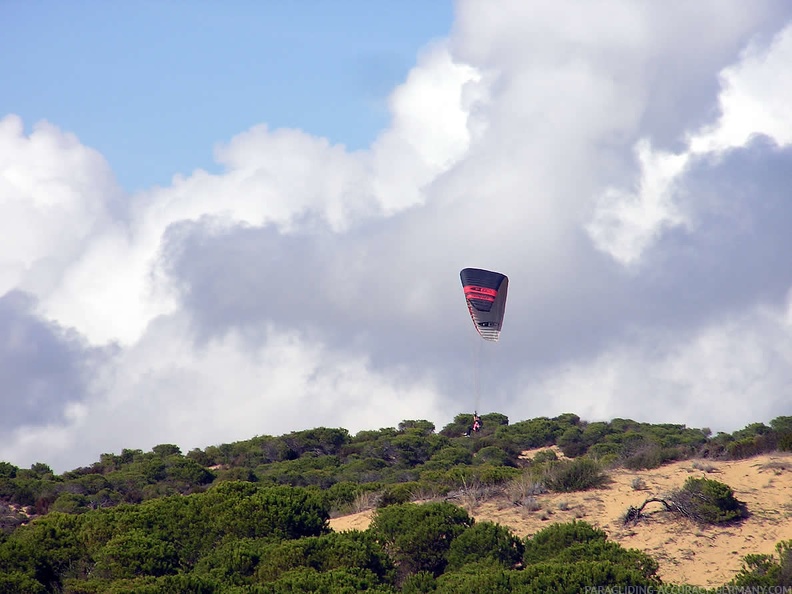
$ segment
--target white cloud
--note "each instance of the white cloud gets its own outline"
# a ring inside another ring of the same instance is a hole
[[[587,228],[597,246],[623,264],[629,265],[637,263],[643,254],[665,230],[671,227],[692,227],[693,222],[684,214],[679,195],[685,173],[695,159],[716,159],[726,151],[745,146],[758,135],[766,136],[782,147],[792,143],[792,104],[788,99],[792,90],[792,73],[788,66],[792,58],[792,26],[788,26],[777,34],[767,47],[754,42],[742,54],[738,63],[723,70],[720,75],[722,88],[718,98],[721,114],[716,122],[688,135],[686,151],[676,154],[651,148],[648,140],[643,139],[636,143],[635,150],[640,168],[640,180],[634,193],[610,187],[600,196],[594,216]]]
[[[47,122],[39,122],[29,135],[25,134],[22,121],[17,116],[9,115],[0,120],[0,259],[0,295],[14,288],[20,288],[44,295],[59,283],[62,269],[80,255],[85,243],[108,219],[107,205],[118,192],[107,164],[97,152],[80,144],[75,135],[63,133]]]
[[[683,214],[674,199],[679,176],[683,173],[689,161],[689,155],[685,153],[680,155],[653,151],[648,141],[642,140],[635,147],[636,155],[640,168],[640,179],[638,189],[633,193],[610,188],[599,198],[595,214],[587,229],[596,245],[624,264],[632,264],[638,260],[643,252],[662,232],[665,228],[690,225],[689,218]]]
[[[645,420],[697,423],[717,429],[782,413],[781,395],[790,381],[789,310],[784,300],[792,275],[783,260],[765,257],[787,244],[789,208],[783,199],[792,155],[753,148],[751,134],[765,134],[782,147],[789,144],[789,29],[767,44],[749,38],[792,16],[771,2],[650,3],[611,1],[564,4],[513,0],[500,3],[460,2],[452,37],[427,48],[391,98],[392,123],[367,150],[353,152],[301,131],[255,126],[215,148],[221,174],[199,171],[120,201],[103,158],[53,126],[41,125],[28,136],[15,116],[0,121],[0,293],[19,288],[36,298],[38,315],[85,338],[60,349],[56,330],[44,324],[31,335],[69,355],[110,344],[79,398],[49,397],[56,414],[29,419],[1,436],[0,456],[20,464],[42,459],[61,469],[93,462],[101,452],[173,441],[186,448],[321,425],[363,429],[424,417],[443,424],[470,404],[469,338],[475,340],[458,284],[458,269],[476,265],[503,271],[511,278],[506,328],[483,371],[491,383],[480,404],[519,419],[571,410],[586,417],[635,416]],[[736,229],[728,212],[747,214]],[[773,169],[758,184],[761,166]],[[31,314],[9,309],[8,318]]]
[[[341,419],[352,432],[377,426],[385,419],[424,418],[443,419],[448,415],[439,406],[436,388],[430,379],[397,366],[384,373],[373,371],[364,356],[350,357],[331,352],[319,342],[307,339],[298,332],[272,327],[257,329],[253,337],[233,330],[196,348],[188,320],[181,316],[157,321],[139,343],[119,355],[112,370],[96,378],[92,394],[85,402],[68,405],[65,422],[19,427],[0,448],[0,459],[12,459],[27,464],[43,460],[61,471],[97,459],[101,453],[129,448],[149,449],[160,443],[178,442],[185,449],[232,441],[264,434],[279,435],[295,429],[337,425]]]
[[[786,412],[786,389],[792,382],[792,328],[788,319],[788,309],[757,306],[732,318],[726,318],[694,331],[671,334],[657,330],[644,332],[627,344],[619,344],[591,359],[566,363],[563,368],[547,369],[540,380],[525,378],[529,384],[524,397],[543,394],[538,408],[550,414],[563,410],[573,411],[585,418],[593,420],[610,420],[618,410],[618,416],[651,422],[673,422],[728,431],[740,429],[750,422],[764,422]]]
[[[765,135],[781,146],[792,144],[792,103],[788,99],[792,94],[792,73],[789,68],[792,58],[792,24],[781,30],[767,46],[754,42],[744,51],[738,63],[723,70],[720,75],[722,90],[719,96],[720,116],[717,122],[692,135],[689,141],[689,152],[696,154],[717,153],[744,146],[756,135]]]
[[[446,47],[440,45],[427,48],[418,65],[409,74],[406,81],[395,89],[390,98],[390,106],[393,117],[392,126],[379,137],[371,148],[374,191],[385,212],[391,213],[423,202],[423,187],[450,167],[468,151],[470,135],[467,125],[468,114],[471,107],[468,88],[479,80],[480,74],[469,65],[454,62]]]

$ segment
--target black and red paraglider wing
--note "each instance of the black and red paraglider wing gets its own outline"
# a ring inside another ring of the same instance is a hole
[[[497,341],[502,327],[508,288],[508,277],[500,273],[474,268],[465,268],[459,273],[469,311],[476,330],[485,340]]]

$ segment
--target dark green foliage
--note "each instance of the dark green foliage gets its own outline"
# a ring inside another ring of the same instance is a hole
[[[378,483],[368,483],[362,484],[345,481],[336,483],[328,489],[322,491],[329,507],[336,510],[349,510],[351,505],[355,502],[356,498],[362,494],[379,491],[383,486]]]
[[[0,547],[0,573],[12,573],[16,571],[27,575],[46,587],[51,588],[59,584],[61,577],[67,574],[79,574],[87,568],[84,562],[86,555],[86,548],[77,535],[81,517],[57,513],[53,513],[27,526],[22,526],[5,542]]]
[[[779,416],[770,421],[770,426],[772,430],[780,434],[792,433],[792,416]]]
[[[463,509],[448,503],[429,503],[424,505],[406,504],[389,506],[378,510],[369,529],[377,541],[383,546],[397,566],[402,577],[421,571],[426,571],[438,576],[444,569],[447,562],[446,556],[453,540],[467,528],[473,524],[473,520]]]
[[[733,433],[732,436],[735,440],[738,440],[750,437],[754,437],[771,433],[772,429],[763,423],[751,423],[744,428]]]
[[[335,475],[340,465],[340,459],[334,455],[318,455],[312,452],[291,460],[271,463],[257,467],[255,473],[257,480],[263,483],[282,484],[293,486],[305,486],[314,485],[326,489],[336,482]]]
[[[311,452],[317,455],[332,455],[338,453],[342,447],[350,441],[350,436],[346,429],[321,427],[313,429],[295,432],[282,437],[281,439],[286,442],[288,449],[298,457],[307,452]]]
[[[551,525],[525,540],[525,549],[523,557],[525,568],[518,580],[519,588],[529,586],[534,589],[515,589],[519,591],[533,592],[540,585],[550,591],[573,592],[575,586],[582,590],[586,586],[606,584],[610,586],[623,585],[656,585],[660,582],[656,574],[659,565],[650,557],[639,551],[625,549],[616,543],[608,541],[605,532],[586,523],[576,521],[571,523]]]
[[[567,428],[562,435],[558,438],[557,443],[565,456],[572,458],[579,456],[587,452],[588,446],[583,437],[583,432],[579,426],[575,426]]]
[[[0,462],[0,479],[5,478],[12,479],[16,477],[19,470],[19,468],[7,462]]]
[[[532,459],[532,464],[537,465],[544,464],[558,460],[558,457],[554,451],[549,449],[538,452]]]
[[[715,453],[731,459],[741,459],[776,450],[779,446],[779,439],[785,444],[792,436],[785,431],[786,424],[783,417],[779,417],[780,421],[775,423],[779,430],[772,428],[773,422],[768,426],[762,423],[752,423],[730,435],[721,433],[708,444],[708,449]]]
[[[742,459],[758,455],[775,450],[777,446],[776,435],[774,434],[758,434],[750,437],[746,437],[729,442],[726,446],[726,450],[728,457],[735,459]]]
[[[535,419],[519,422],[511,425],[499,427],[495,432],[495,436],[518,444],[520,448],[527,449],[541,447],[555,444],[557,438],[563,432],[559,423],[547,418],[541,417]]]
[[[457,570],[444,573],[436,581],[436,588],[433,592],[437,594],[457,594],[461,593],[478,594],[508,594],[522,591],[515,589],[515,581],[519,572],[505,569],[499,565],[491,563],[470,563]]]
[[[443,474],[442,480],[447,484],[457,488],[467,485],[475,484],[483,486],[491,486],[501,484],[514,478],[521,475],[522,471],[520,469],[496,465],[485,463],[485,464],[470,466],[458,466]]]
[[[583,427],[582,437],[587,446],[602,442],[609,434],[614,433],[608,422],[584,422],[580,423]]]
[[[780,416],[770,421],[770,426],[775,434],[776,438],[776,445],[779,450],[784,451],[792,451],[792,416]]]
[[[437,586],[436,578],[429,572],[421,571],[407,577],[403,582],[401,588],[401,594],[428,594],[434,592]]]
[[[434,436],[428,437],[421,434],[415,430],[394,437],[390,442],[394,449],[395,462],[406,467],[413,467],[429,460],[434,453],[438,451],[448,443],[447,439],[441,436]]]
[[[262,548],[255,576],[257,582],[273,582],[279,580],[284,575],[299,568],[310,568],[322,572],[326,572],[338,569],[364,569],[374,575],[379,583],[392,583],[395,576],[393,563],[370,532],[353,531],[344,533],[332,533],[318,537],[311,537],[277,543]]]
[[[391,587],[379,584],[376,576],[367,570],[358,568],[347,568],[330,570],[325,572],[320,572],[312,568],[301,568],[285,574],[276,581],[256,587],[252,592],[259,594],[356,594],[363,591],[373,594],[391,594],[395,592]]]
[[[513,568],[522,561],[524,546],[521,540],[517,537],[507,528],[491,522],[481,522],[475,524],[460,534],[451,544],[448,554],[448,570],[457,569],[468,563],[477,562],[494,562],[508,569]]]
[[[587,591],[592,586],[601,586],[606,585],[616,591],[643,586],[659,586],[659,580],[649,579],[632,569],[612,562],[590,560],[573,563],[540,563],[529,566],[520,571],[506,570],[496,566],[481,564],[470,564],[457,571],[445,573],[437,579],[436,594],[457,594],[461,593],[480,594],[579,594]]]
[[[96,576],[107,579],[132,578],[143,575],[158,576],[175,573],[178,566],[178,556],[175,546],[162,538],[153,535],[141,529],[134,529],[116,535],[107,542],[94,558],[96,563],[94,571]]]
[[[426,469],[448,469],[454,466],[461,465],[468,465],[472,463],[473,455],[469,449],[459,446],[448,446],[435,453],[429,461],[422,466]]]
[[[58,512],[74,514],[88,511],[90,503],[89,498],[83,495],[66,492],[61,494],[49,508],[49,512]]]
[[[639,423],[625,418],[608,422],[586,422],[570,412],[553,418],[539,417],[510,425],[507,416],[493,412],[482,415],[484,430],[470,439],[462,436],[472,423],[472,414],[461,414],[437,435],[432,422],[425,420],[404,420],[396,427],[361,432],[351,437],[346,429],[321,427],[277,436],[258,436],[246,441],[194,449],[185,456],[176,444],[158,444],[149,452],[126,448],[119,454],[102,454],[98,463],[56,476],[44,462],[23,470],[7,463],[0,463],[0,502],[32,507],[35,514],[43,514],[50,510],[71,513],[113,506],[123,502],[136,503],[171,495],[201,492],[217,481],[240,481],[297,486],[315,486],[329,491],[336,483],[366,484],[378,489],[404,482],[420,482],[421,492],[440,493],[463,486],[470,479],[489,486],[511,479],[513,468],[528,464],[519,457],[523,449],[559,444],[569,457],[586,455],[608,465],[618,458],[629,468],[648,468],[692,455],[741,457],[776,447],[792,449],[792,422],[781,416],[767,424],[755,423],[732,435],[720,434],[712,438],[708,429],[690,429],[683,425]],[[16,525],[11,517],[3,520],[3,531]],[[338,507],[352,504],[348,495],[334,504]]]
[[[0,592],[20,594],[44,594],[48,591],[42,584],[29,574],[18,571],[12,571],[10,572],[0,572]]]
[[[223,483],[203,493],[187,496],[171,496],[134,505],[127,504],[104,510],[88,511],[79,515],[52,513],[18,529],[0,545],[0,573],[25,576],[56,592],[67,580],[84,580],[89,574],[101,584],[125,579],[154,578],[192,569],[198,561],[211,554],[224,542],[248,539],[296,539],[319,536],[328,532],[328,514],[326,500],[322,493],[289,487],[258,487],[249,483]],[[97,586],[102,593],[106,588]]]
[[[220,545],[209,551],[197,561],[193,573],[224,583],[238,585],[252,583],[252,578],[267,550],[277,545],[279,541],[267,539],[239,538],[241,539],[224,539]]]
[[[181,455],[181,451],[179,447],[173,444],[160,444],[152,448],[152,452],[157,455],[163,457],[167,457],[173,455]]]
[[[435,425],[429,421],[425,420],[406,420],[399,423],[398,428],[399,432],[404,432],[408,430],[416,431],[418,433],[422,435],[429,435],[434,433]]]
[[[618,459],[622,451],[622,447],[620,444],[612,442],[602,442],[593,444],[588,450],[587,453],[592,458],[600,460],[605,457]]]
[[[580,424],[581,420],[579,416],[573,413],[562,413],[553,419],[560,425],[567,426],[575,426]]]
[[[709,524],[721,524],[735,521],[747,517],[748,513],[745,504],[735,498],[732,489],[727,485],[713,479],[689,477],[681,488],[672,494],[671,501],[674,508],[686,516],[698,522]]]
[[[444,427],[440,432],[440,435],[451,438],[457,438],[464,435],[472,426],[473,420],[473,414],[460,414],[455,416],[452,422]]]
[[[407,503],[414,499],[414,493],[417,488],[417,483],[398,483],[400,484],[391,485],[385,488],[380,498],[378,505],[381,508],[391,505]]]
[[[646,579],[657,579],[658,563],[648,555],[635,549],[626,549],[617,543],[609,541],[594,540],[587,542],[575,542],[560,550],[552,559],[555,563],[575,563],[583,561],[606,561],[636,571]]]
[[[597,462],[588,458],[580,458],[572,460],[564,460],[550,463],[542,477],[542,482],[549,490],[557,492],[567,492],[582,491],[600,487],[608,482],[608,477]]]
[[[206,492],[206,496],[211,497],[210,511],[216,501],[216,510],[225,511],[233,505],[234,511],[232,517],[224,519],[226,525],[216,528],[239,537],[254,537],[299,538],[305,536],[315,536],[328,532],[329,511],[326,502],[321,494],[302,489],[283,486],[255,489],[251,492],[247,487],[250,483],[224,483]],[[237,501],[229,500],[238,493],[243,494]]]
[[[30,475],[36,478],[43,479],[48,479],[53,478],[54,474],[50,466],[42,462],[38,462],[31,465],[30,470]]]
[[[683,457],[683,453],[677,448],[669,447],[664,447],[652,442],[641,442],[627,451],[622,460],[622,465],[626,468],[633,470],[642,470],[655,468],[672,461],[677,460]]]
[[[502,449],[496,446],[487,446],[477,451],[473,459],[473,464],[490,464],[496,466],[515,466],[515,465],[509,454]]]
[[[728,585],[736,589],[741,588],[747,589],[751,588],[764,589],[781,586],[792,586],[792,541],[783,541],[776,544],[776,556],[761,554],[746,555],[743,560],[743,565],[739,573]]]
[[[404,420],[397,427],[361,432],[352,437],[345,429],[321,428],[192,450],[185,456],[175,444],[158,444],[149,452],[126,448],[119,454],[103,454],[94,465],[57,475],[41,461],[25,469],[0,461],[0,592],[213,592],[222,593],[349,591],[393,592],[397,582],[408,592],[549,592],[580,591],[584,585],[656,583],[656,563],[648,557],[582,531],[561,547],[557,541],[542,550],[541,536],[526,540],[525,559],[535,558],[522,569],[515,568],[515,553],[522,545],[506,528],[474,523],[464,510],[405,505],[412,499],[459,489],[493,491],[525,471],[554,491],[570,491],[600,486],[608,479],[599,466],[617,460],[628,468],[650,468],[689,456],[744,457],[774,449],[792,450],[792,417],[778,417],[768,424],[754,423],[731,435],[674,424],[648,424],[625,419],[588,423],[571,413],[510,424],[505,414],[483,414],[484,430],[469,438],[462,436],[472,422],[472,414],[461,414],[438,434],[430,420]],[[745,517],[746,509],[724,484],[686,483],[673,505],[697,521],[722,523]],[[370,491],[379,495],[382,518],[369,532],[338,535],[328,533],[329,510],[349,510],[362,504]],[[776,584],[790,581],[789,544],[777,556],[747,556],[740,584]],[[557,444],[573,461],[558,462],[552,452],[541,453],[529,461],[518,458],[524,449]],[[43,516],[24,527],[20,506]],[[421,507],[423,512],[390,510]]]
[[[523,560],[525,564],[536,563],[552,559],[565,549],[575,544],[588,544],[594,542],[606,542],[607,536],[605,532],[592,526],[586,522],[574,521],[570,523],[554,524],[538,532],[534,536],[525,539],[525,547]]]
[[[258,482],[258,478],[253,470],[243,467],[233,467],[229,468],[221,468],[214,471],[217,482],[233,481],[254,482]]]
[[[107,580],[99,578],[93,578],[86,580],[66,579],[63,591],[64,594],[215,594],[226,594],[234,591],[226,588],[224,584],[219,583],[200,577],[187,574],[178,574],[159,577],[148,576],[115,580]]]
[[[500,426],[506,426],[509,424],[509,420],[507,416],[502,414],[493,412],[487,414],[481,415],[482,424],[486,427],[494,429]]]

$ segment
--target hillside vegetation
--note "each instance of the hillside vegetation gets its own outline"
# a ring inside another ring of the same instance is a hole
[[[660,585],[657,561],[645,553],[621,547],[598,528],[581,521],[562,522],[521,537],[497,522],[474,519],[464,501],[496,493],[526,510],[542,492],[571,493],[606,486],[614,469],[649,469],[685,459],[736,460],[765,452],[792,450],[792,417],[781,417],[728,434],[670,424],[645,424],[626,419],[588,423],[573,414],[510,423],[503,414],[483,415],[484,429],[471,437],[463,436],[473,418],[463,414],[438,432],[429,420],[407,420],[397,427],[350,433],[341,428],[319,428],[193,450],[184,455],[175,445],[161,444],[149,451],[123,450],[120,455],[105,454],[93,465],[57,475],[43,462],[24,469],[0,462],[0,592],[457,592],[462,590],[496,592],[578,592],[591,585]],[[695,508],[697,522],[739,522],[750,513],[725,484],[709,479],[694,479],[675,493],[678,509],[709,496],[706,506]],[[779,542],[776,555],[746,555],[739,585],[782,585],[792,573],[788,542]],[[330,528],[331,517],[373,507],[373,521],[365,529],[337,532]],[[525,450],[554,446],[528,458]]]

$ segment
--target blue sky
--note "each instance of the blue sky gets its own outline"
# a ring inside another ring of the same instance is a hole
[[[366,429],[397,426],[404,419],[428,419],[441,428],[461,412],[501,412],[513,421],[572,412],[589,421],[628,418],[729,431],[791,413],[788,395],[792,377],[792,227],[792,5],[786,0],[671,2],[543,0],[196,2],[0,2],[0,387],[0,458],[24,467],[41,460],[59,471],[93,463],[103,453],[170,443],[189,449],[320,426]],[[474,393],[472,357],[480,343],[466,308],[458,271],[466,267],[489,268],[509,275],[509,295],[501,341],[483,346],[480,393]]]
[[[0,5],[0,20],[6,24],[0,39],[0,114],[18,113],[28,127],[42,118],[76,134],[82,142],[99,150],[109,161],[123,187],[130,191],[168,183],[174,173],[188,174],[197,167],[213,170],[212,146],[255,124],[265,123],[272,127],[296,127],[352,149],[365,148],[388,122],[387,96],[415,63],[417,52],[430,40],[447,36],[453,18],[451,1],[286,0],[215,2],[142,1],[119,3],[79,0],[72,2],[5,2]]]

